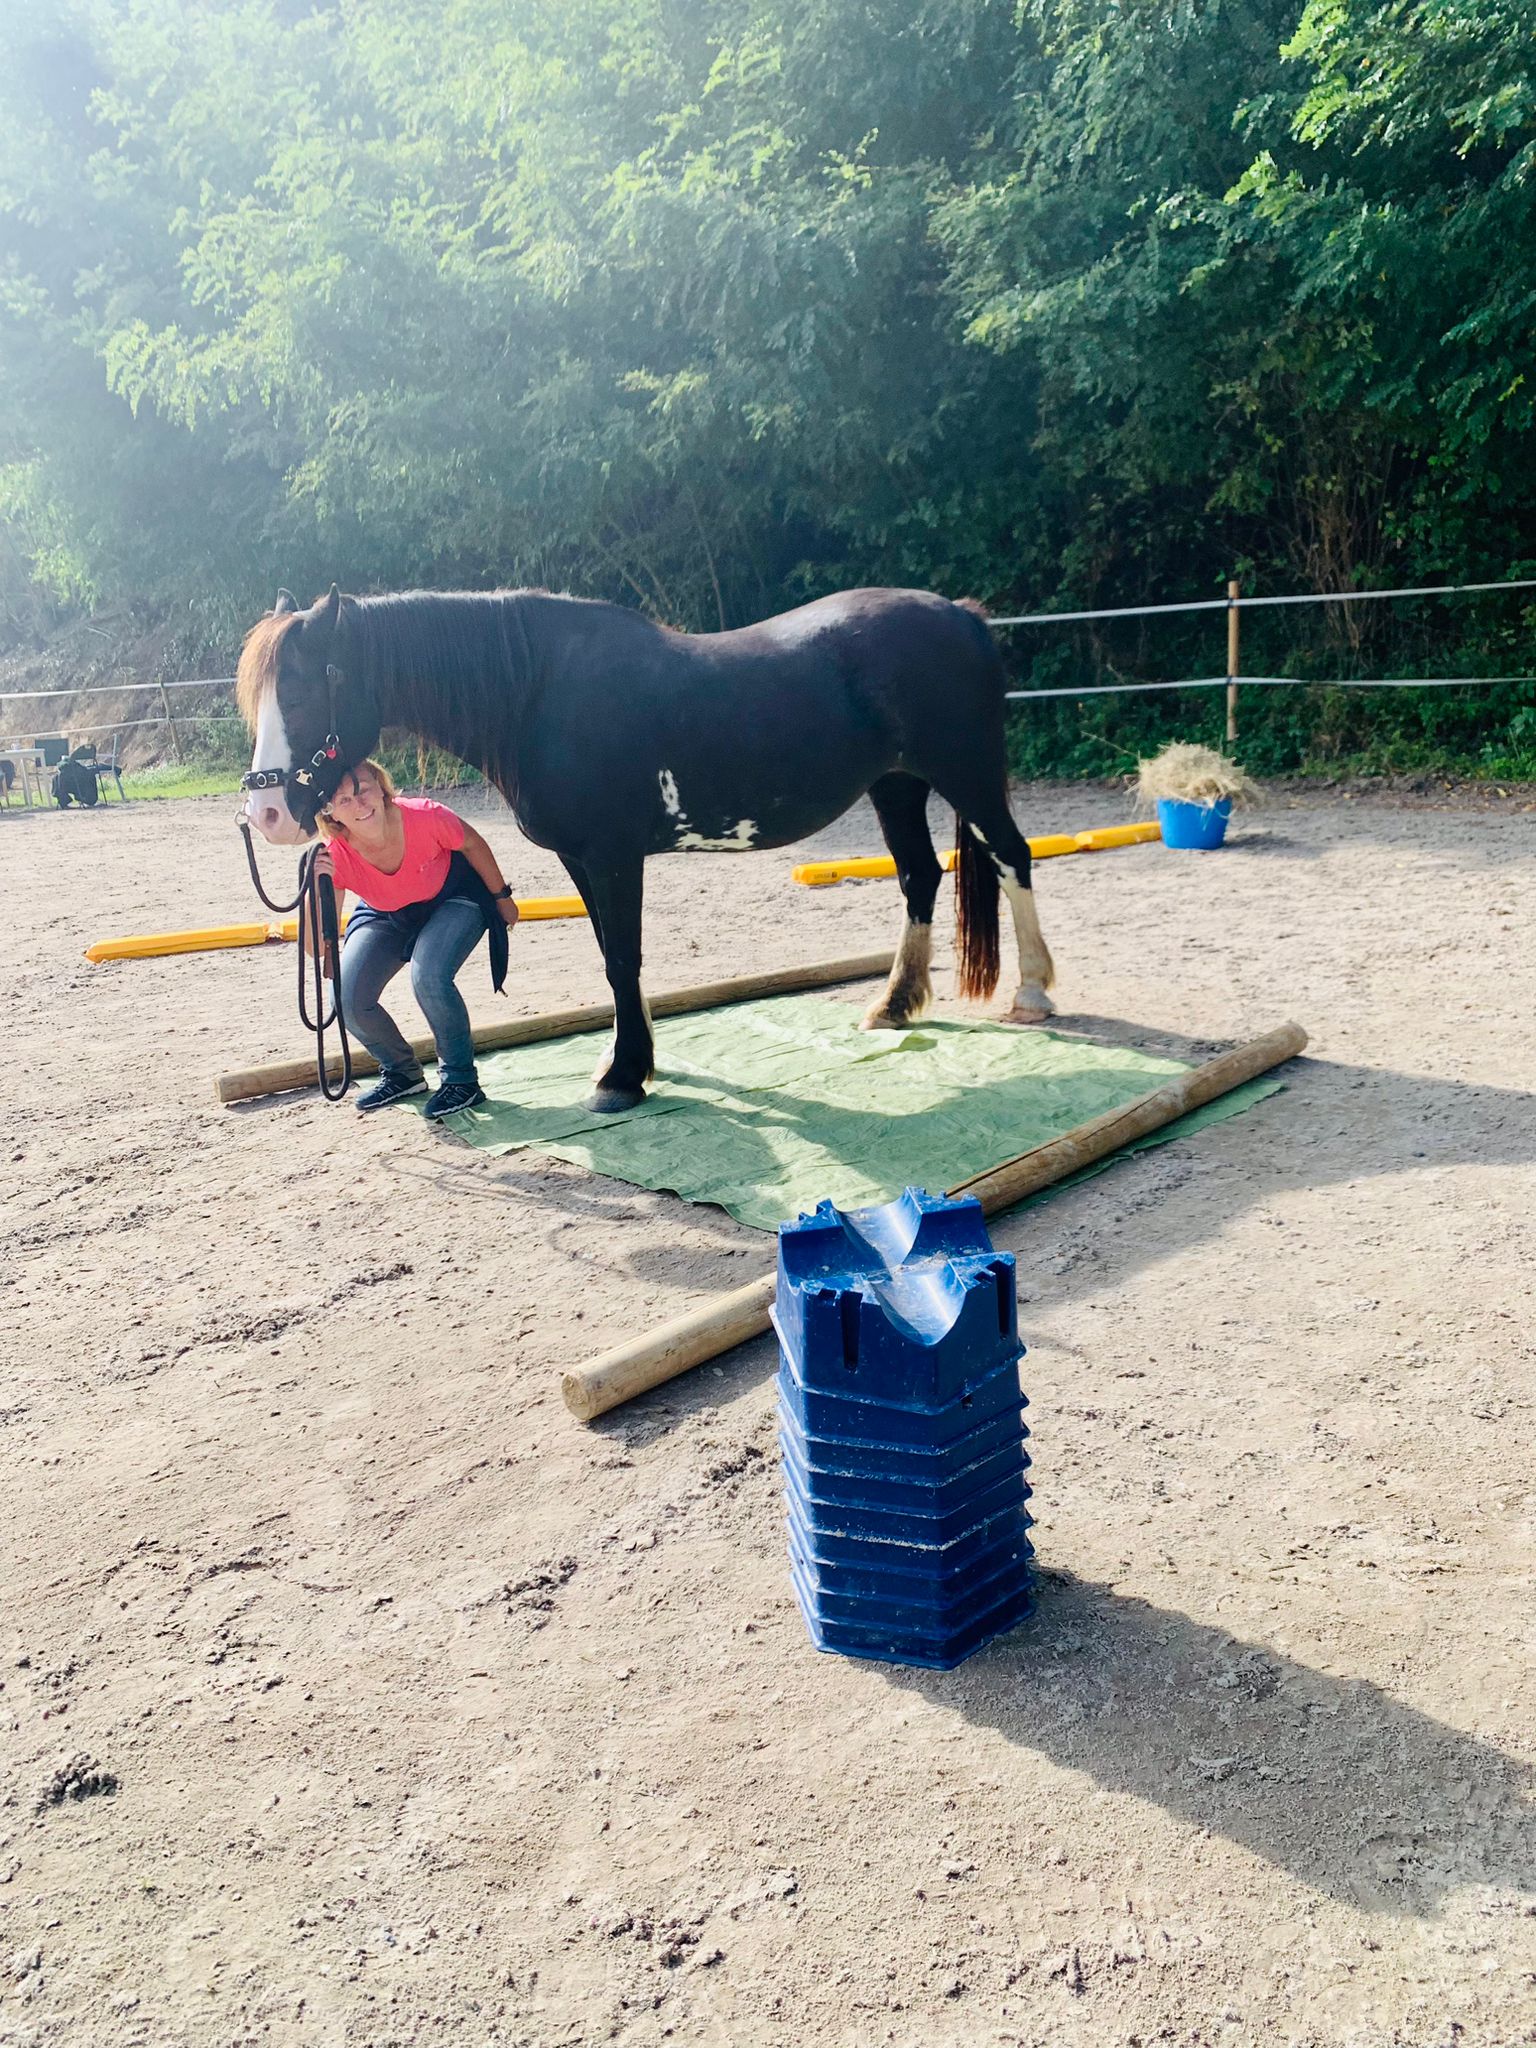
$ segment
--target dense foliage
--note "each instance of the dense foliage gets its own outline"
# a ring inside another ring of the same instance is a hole
[[[533,582],[618,597],[690,627],[737,623],[849,582],[919,583],[1011,609],[1129,604],[1217,594],[1231,574],[1256,591],[1408,585],[1536,574],[1536,394],[1527,360],[1536,292],[1536,50],[1522,0],[460,0],[37,0],[0,20],[0,602],[82,607],[127,600],[191,622],[184,646],[226,647],[275,589]],[[1248,759],[1262,769],[1335,754],[1536,768],[1536,690],[1266,694],[1243,707]],[[1535,608],[1499,597],[1246,614],[1244,668],[1267,674],[1523,674]],[[1220,617],[1010,634],[1018,676],[1042,684],[1221,671]],[[1102,773],[1166,730],[1213,736],[1220,694],[1071,700],[1020,722],[1022,765]]]

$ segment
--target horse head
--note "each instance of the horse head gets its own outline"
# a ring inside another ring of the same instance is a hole
[[[302,611],[289,591],[280,589],[275,606],[247,634],[237,675],[237,701],[254,737],[252,768],[242,780],[247,820],[272,844],[292,844],[314,836],[317,814],[351,766],[368,756],[377,743],[381,723],[371,694],[361,678],[348,672],[349,639],[345,603],[334,584],[328,595]]]

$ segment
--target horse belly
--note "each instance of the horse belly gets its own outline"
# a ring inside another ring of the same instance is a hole
[[[859,760],[796,762],[782,780],[777,776],[713,775],[698,762],[676,769],[664,763],[656,777],[657,812],[653,817],[647,852],[742,851],[785,846],[816,832],[848,810],[883,770],[883,762]]]

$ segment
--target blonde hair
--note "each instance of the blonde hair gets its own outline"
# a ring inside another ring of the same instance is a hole
[[[355,779],[359,770],[367,770],[373,775],[382,793],[386,810],[395,806],[398,793],[387,769],[377,760],[368,758],[357,763],[342,776],[341,783]],[[349,835],[346,826],[331,816],[323,806],[317,813],[316,824],[321,837],[328,841],[334,837],[347,842]]]

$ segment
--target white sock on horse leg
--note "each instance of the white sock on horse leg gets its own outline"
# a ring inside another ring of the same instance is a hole
[[[1056,1007],[1047,993],[1054,980],[1054,966],[1041,932],[1033,892],[1021,884],[1010,870],[999,864],[1001,881],[1013,914],[1019,966],[1019,980],[1012,1007],[1017,1012],[1051,1015]]]
[[[907,918],[904,923],[896,954],[886,988],[866,1012],[862,1028],[871,1029],[908,1025],[924,1015],[932,1000],[931,964],[932,924],[919,924]]]

